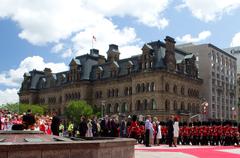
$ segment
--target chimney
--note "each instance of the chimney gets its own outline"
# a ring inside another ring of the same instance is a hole
[[[50,68],[45,68],[44,70],[44,74],[48,77],[52,75],[52,72]]]
[[[108,61],[113,61],[111,62],[115,61],[118,61],[119,59],[119,57],[120,53],[118,49],[118,45],[114,44],[110,44],[109,47],[108,51],[107,52],[107,57]]]
[[[166,36],[165,40],[164,38],[165,42],[165,49],[166,47],[165,54],[165,58],[164,56],[165,63],[166,65],[168,70],[171,71],[175,71],[176,69],[176,65],[175,50],[175,43],[176,43],[174,39],[175,38],[169,37],[171,36]]]
[[[97,49],[92,48],[94,49],[90,49],[90,55],[96,57],[100,56],[99,55],[99,50]]]

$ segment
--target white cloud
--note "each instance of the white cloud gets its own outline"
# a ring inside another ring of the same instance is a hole
[[[199,33],[198,36],[199,37],[192,37],[192,35],[188,34],[185,35],[181,37],[177,37],[176,40],[180,42],[186,43],[195,42],[199,42],[206,39],[211,36],[211,32],[209,31],[203,31]]]
[[[34,69],[40,70],[44,70],[44,68],[51,68],[52,70],[52,72],[58,72],[67,70],[69,68],[63,63],[57,63],[45,62],[43,58],[39,56],[35,56],[31,57],[28,57],[26,58],[22,61],[17,69],[11,69],[7,71],[3,72],[0,73],[0,84],[7,86],[19,88],[21,83],[23,79],[23,74],[26,72],[28,72]]]
[[[215,21],[216,20],[221,19],[223,14],[228,14],[232,13],[232,11],[240,7],[240,1],[238,0],[183,0],[183,4],[178,5],[180,6],[175,7],[179,9],[186,7],[190,10],[194,17],[195,17],[205,22]]]
[[[18,90],[15,88],[11,89],[7,88],[9,89],[1,90],[0,91],[0,105],[2,105],[8,103],[14,103],[18,102],[19,98],[17,94]]]
[[[25,39],[31,43],[36,45],[40,45],[49,42],[58,42],[62,39],[66,39],[74,33],[90,27],[99,25],[102,21],[110,18],[113,16],[130,16],[136,19],[143,24],[152,27],[163,28],[168,25],[168,20],[161,15],[168,5],[169,0],[140,0],[134,0],[130,1],[126,0],[115,1],[109,0],[105,0],[101,1],[97,0],[70,0],[72,1],[64,0],[50,0],[52,1],[44,0],[18,0],[17,2],[14,0],[0,0],[0,18],[9,18],[18,23],[22,30],[19,35],[20,38]]]
[[[240,46],[240,32],[236,33],[232,39],[232,41],[230,45],[232,47]]]
[[[164,28],[168,25],[168,20],[162,16],[163,11],[166,9],[169,4],[170,0],[160,0],[162,1],[156,0],[130,0],[132,1],[126,0],[113,1],[111,0],[100,0],[102,1],[96,0],[88,1],[86,0],[86,3],[90,10],[91,9],[96,10],[104,15],[108,17],[115,16],[121,16],[119,17],[130,16],[136,18],[139,22],[143,24],[151,27]]]
[[[74,52],[77,52],[76,55],[80,55],[82,54],[89,53],[89,49],[91,49],[92,45],[92,41],[93,43],[93,47],[99,49],[101,55],[106,55],[106,51],[108,50],[108,45],[113,43],[119,45],[119,47],[124,47],[129,46],[128,48],[135,46],[136,46],[135,42],[139,42],[140,39],[138,39],[134,28],[128,27],[126,27],[122,29],[118,29],[118,27],[106,19],[102,21],[99,25],[88,28],[83,31],[78,33],[77,35],[72,38],[72,42],[74,43]],[[121,58],[130,56],[137,53],[138,52],[131,52],[131,53],[127,51],[128,52],[121,52],[120,58],[121,56]],[[93,35],[96,37],[96,41],[93,41],[92,38],[88,38],[93,36]]]
[[[73,53],[71,48],[70,48],[66,50],[62,55],[63,58],[71,57],[73,54]]]
[[[51,52],[55,53],[59,53],[62,49],[63,51],[64,46],[63,43],[59,43],[55,45],[51,50]]]

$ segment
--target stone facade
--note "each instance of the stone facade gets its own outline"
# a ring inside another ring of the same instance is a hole
[[[192,52],[196,57],[198,59],[196,63],[198,64],[199,68],[199,77],[203,79],[204,81],[201,91],[203,95],[204,100],[208,102],[208,109],[206,113],[208,119],[219,120],[223,121],[226,120],[237,120],[239,116],[235,116],[238,111],[237,100],[237,58],[234,57],[233,54],[230,54],[217,47],[212,44],[202,44],[198,45],[190,44],[185,44],[177,47],[187,51]]]
[[[117,45],[113,44],[109,45],[109,49],[107,52],[107,59],[99,54],[98,50],[92,48],[88,54],[77,57],[70,62],[69,67],[69,71],[57,73],[53,73],[47,68],[43,71],[34,70],[24,74],[24,79],[19,94],[21,103],[42,104],[47,104],[49,108],[49,112],[56,111],[62,114],[68,102],[72,100],[85,100],[90,104],[98,107],[102,109],[103,114],[143,114],[151,114],[165,120],[169,114],[176,114],[181,115],[184,120],[188,119],[190,115],[199,114],[201,111],[200,107],[201,103],[201,95],[200,88],[203,82],[198,76],[198,70],[195,63],[196,59],[194,55],[175,48],[175,40],[168,36],[165,39],[165,43],[158,41],[144,44],[142,50],[142,54],[125,59],[119,59],[120,53]]]

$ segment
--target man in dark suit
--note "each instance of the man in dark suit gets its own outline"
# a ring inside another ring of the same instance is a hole
[[[28,109],[27,112],[28,113],[24,115],[22,120],[24,127],[24,129],[29,129],[34,130],[34,125],[36,121],[35,120],[34,114],[33,116],[32,113],[31,109]]]
[[[110,127],[111,123],[109,118],[107,114],[103,120],[102,120],[100,124],[101,130],[101,136],[104,137],[110,137],[110,130],[111,128]]]
[[[81,121],[79,125],[78,130],[80,134],[80,137],[85,137],[88,129],[86,119],[83,115],[81,118]]]
[[[56,112],[53,112],[53,116],[51,126],[51,130],[53,134],[54,135],[59,136],[59,132],[60,118],[58,117]]]
[[[173,123],[174,118],[175,117],[171,115],[169,118],[168,122],[167,123],[167,127],[168,131],[167,135],[167,139],[169,147],[172,147],[173,141],[173,134],[174,130],[173,125],[174,121]]]

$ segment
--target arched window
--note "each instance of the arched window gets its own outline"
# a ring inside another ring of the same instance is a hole
[[[184,102],[181,102],[181,107],[180,108],[181,110],[185,110],[185,106]]]
[[[183,85],[181,88],[181,94],[184,95],[185,95],[185,89]]]
[[[128,94],[128,87],[125,87],[124,92],[124,96],[127,96]]]
[[[155,91],[155,86],[154,82],[152,82],[150,88],[151,91]]]
[[[165,102],[165,111],[168,111],[166,112],[170,111],[170,101],[167,99]]]
[[[119,93],[118,89],[115,89],[115,96],[118,97]]]
[[[165,91],[168,92],[169,92],[169,84],[167,82],[165,85]]]
[[[114,113],[118,113],[119,111],[119,107],[118,103],[116,103],[114,109]]]
[[[139,93],[141,88],[139,83],[138,85],[137,83],[136,89],[136,93]]]
[[[157,107],[155,99],[151,99],[151,110],[153,110],[157,109]]]
[[[111,113],[111,104],[107,104],[107,108],[106,109],[107,113]]]
[[[149,92],[150,90],[150,84],[148,83],[146,83],[146,91]]]
[[[191,96],[191,89],[188,89],[188,96],[192,97]]]
[[[177,102],[178,101],[174,100],[173,109],[175,111],[178,109]]]
[[[127,103],[124,102],[122,105],[121,112],[124,113],[127,111]]]
[[[144,110],[147,110],[148,108],[148,102],[146,98],[144,101]]]
[[[142,101],[138,100],[136,102],[136,110],[139,111],[141,110],[141,102]]]
[[[173,91],[176,95],[177,93],[177,86],[175,85],[174,84]]]
[[[115,93],[113,92],[115,92],[113,88],[111,93],[112,95],[110,96],[114,97],[115,95]]]
[[[132,87],[129,87],[129,95],[132,95]]]
[[[143,82],[141,85],[141,91],[144,92],[145,90],[145,84]]]

